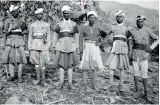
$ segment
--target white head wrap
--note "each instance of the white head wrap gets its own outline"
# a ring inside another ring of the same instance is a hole
[[[66,10],[67,11],[71,11],[71,7],[67,5],[64,5],[62,8],[62,12]]]
[[[146,18],[146,17],[142,15],[138,15],[137,18],[138,21],[140,19],[145,20]]]
[[[87,14],[87,18],[89,15],[94,15],[97,19],[97,13],[94,11],[89,11]]]
[[[20,8],[17,6],[11,5],[9,9],[10,13],[11,12],[18,9]]]
[[[116,16],[120,15],[120,14],[124,16],[125,16],[125,14],[122,10],[118,10],[115,15]]]
[[[43,8],[38,8],[35,12],[35,14],[43,13]]]

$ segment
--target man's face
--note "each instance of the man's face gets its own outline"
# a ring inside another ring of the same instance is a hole
[[[38,20],[42,20],[43,16],[43,14],[41,13],[37,14],[36,15],[36,16]]]
[[[12,11],[11,13],[13,17],[18,17],[18,11]]]
[[[94,15],[90,15],[88,18],[88,20],[90,24],[94,24],[96,20],[96,17]]]
[[[116,18],[118,24],[119,22],[119,24],[123,22],[124,16],[120,14],[121,15],[117,15]]]
[[[138,28],[142,28],[144,24],[144,20],[140,19],[139,18],[136,22]]]
[[[63,11],[63,15],[66,20],[68,20],[70,17],[70,13],[71,15],[70,11],[65,11],[67,10]]]

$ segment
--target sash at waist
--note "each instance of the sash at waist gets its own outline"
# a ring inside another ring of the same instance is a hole
[[[140,44],[134,43],[132,48],[135,49],[144,50],[148,52],[149,50],[150,52],[150,49],[148,45],[144,44]]]
[[[17,35],[22,36],[22,32],[10,32],[9,31],[8,36],[13,35]]]
[[[33,36],[33,39],[44,39],[48,37],[44,35],[43,35],[39,36]]]
[[[117,40],[121,40],[125,42],[127,41],[126,38],[122,37],[113,37],[113,41]]]
[[[73,33],[69,32],[60,32],[59,35],[60,38],[69,37],[73,37]]]
[[[89,43],[96,43],[96,41],[88,40],[84,40],[84,42]]]

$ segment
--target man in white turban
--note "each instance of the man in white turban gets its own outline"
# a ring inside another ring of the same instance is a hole
[[[38,8],[35,12],[35,14],[42,14],[43,12],[43,8]]]
[[[30,58],[31,64],[32,62],[35,66],[37,76],[37,80],[35,80],[33,81],[34,85],[36,85],[40,83],[45,86],[47,86],[46,80],[45,78],[46,70],[46,66],[50,60],[49,51],[51,39],[50,41],[50,25],[47,23],[43,21],[43,8],[38,8],[35,12],[35,13],[37,20],[33,23],[31,24],[29,32],[28,49],[30,50],[30,54],[31,54]]]
[[[103,66],[102,59],[100,53],[99,45],[101,45],[102,38],[106,36],[106,32],[96,25],[95,23],[97,19],[97,13],[95,11],[91,11],[87,13],[87,15],[89,23],[88,25],[82,27],[80,31],[79,45],[80,55],[80,59],[82,59],[80,64],[79,69],[83,70],[82,71],[83,77],[84,90],[88,89],[87,88],[88,83],[87,82],[87,75],[90,70],[92,71],[92,88],[95,89],[96,89],[96,85],[95,87],[96,81],[96,71],[99,70],[105,69],[104,64]]]
[[[71,7],[67,5],[64,5],[62,8],[62,12],[67,11],[71,11]]]
[[[146,21],[146,17],[142,15],[138,15],[137,18],[138,21],[139,19],[144,21],[145,19]]]
[[[53,50],[54,50],[55,48],[56,52],[55,67],[57,67],[59,69],[60,75],[60,83],[59,88],[63,88],[64,84],[64,77],[65,69],[68,73],[68,85],[69,89],[74,89],[74,87],[72,83],[73,67],[78,65],[78,59],[76,49],[77,51],[78,45],[78,32],[77,25],[74,21],[70,20],[71,11],[71,7],[65,5],[62,7],[63,19],[63,20],[57,23],[56,27],[55,25],[54,33]]]
[[[125,16],[125,14],[122,10],[118,10],[115,15],[117,16],[120,15]]]
[[[111,53],[108,59],[107,60],[106,64],[108,67],[110,71],[110,84],[113,85],[113,78],[114,72],[115,70],[119,70],[120,72],[120,82],[118,88],[121,93],[125,92],[124,85],[124,79],[125,73],[124,75],[125,71],[124,73],[125,70],[129,70],[129,65],[128,52],[128,48],[127,41],[129,37],[129,30],[128,26],[127,26],[124,24],[123,23],[124,18],[125,14],[122,10],[118,10],[120,11],[117,11],[115,15],[116,17],[116,22],[118,23],[113,24],[110,29],[111,29],[109,33],[109,35],[113,35],[113,44],[112,49],[110,53]]]
[[[94,11],[90,11],[87,13],[87,17],[91,15],[94,15],[97,19],[97,13]]]
[[[25,45],[24,37],[25,38],[27,34],[27,26],[25,22],[19,18],[19,7],[14,5],[11,5],[9,9],[9,10],[11,13],[12,18],[8,18],[4,23],[4,40],[4,48],[5,48],[4,52],[2,56],[2,62],[5,64],[9,64],[10,78],[8,79],[12,81],[15,80],[15,76],[14,67],[17,66],[18,66],[18,82],[23,82],[22,75],[23,69],[23,65],[27,63],[27,59],[26,58],[24,49]]]
[[[134,77],[135,87],[135,92],[140,92],[141,90],[139,88],[139,76],[140,78],[141,76],[144,89],[144,96],[146,100],[150,101],[149,97],[148,84],[148,61],[150,57],[150,51],[154,50],[154,49],[159,43],[159,39],[158,35],[154,34],[153,31],[148,28],[144,26],[144,22],[146,18],[142,15],[139,15],[138,14],[136,23],[137,27],[136,27],[131,31],[132,35],[131,41],[130,39],[129,42],[129,46],[131,50],[131,58],[133,66]],[[152,41],[154,38],[155,42],[150,46],[150,43],[149,43],[152,38]]]

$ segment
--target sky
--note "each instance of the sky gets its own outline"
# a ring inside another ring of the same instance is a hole
[[[147,8],[159,10],[159,0],[112,0],[114,1],[125,4],[134,4]]]

